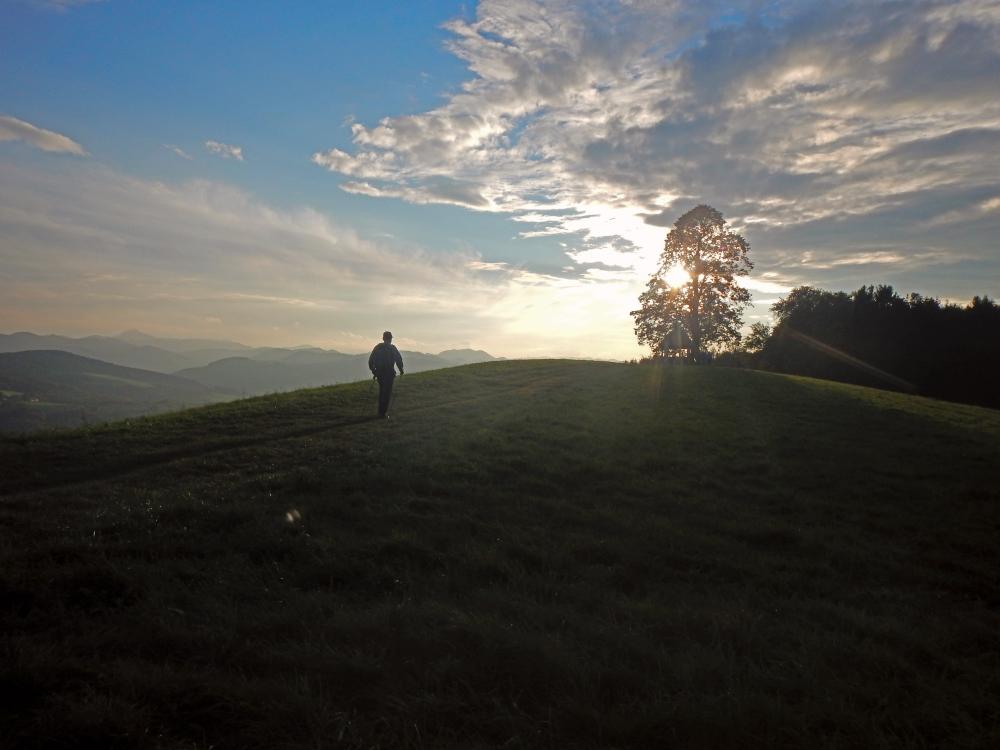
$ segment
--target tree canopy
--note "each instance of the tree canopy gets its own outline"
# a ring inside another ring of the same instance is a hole
[[[750,300],[750,292],[736,284],[735,277],[747,275],[753,266],[748,256],[749,245],[743,237],[729,229],[721,213],[709,205],[699,205],[678,218],[667,236],[657,272],[653,274],[639,300],[640,308],[631,312],[635,322],[635,332],[639,343],[650,346],[655,356],[675,356],[685,352],[689,358],[697,360],[703,351],[739,342],[743,310]]]
[[[1000,408],[996,379],[1000,368],[1000,306],[987,297],[976,297],[967,305],[943,304],[937,300],[914,293],[901,297],[890,285],[864,286],[852,293],[833,292],[806,286],[797,287],[772,307],[776,324],[752,364],[757,367],[886,388],[909,390],[930,396]]]

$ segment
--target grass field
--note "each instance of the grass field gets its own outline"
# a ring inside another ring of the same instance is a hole
[[[317,748],[1000,747],[1000,412],[807,379],[736,370],[533,360],[476,365],[403,377],[388,424],[370,419],[375,403],[366,383],[263,397],[69,433],[0,441],[0,690],[0,733],[10,747]]]

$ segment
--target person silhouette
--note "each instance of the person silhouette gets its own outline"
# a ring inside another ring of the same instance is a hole
[[[379,383],[378,412],[379,418],[388,419],[387,411],[389,407],[395,375],[395,370],[398,366],[400,376],[404,374],[403,362],[399,351],[391,342],[393,337],[391,332],[385,330],[382,343],[376,345],[371,352],[368,362],[368,366],[374,377]]]

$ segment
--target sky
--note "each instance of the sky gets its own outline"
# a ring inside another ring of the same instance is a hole
[[[750,242],[754,271],[741,282],[754,294],[745,323],[770,320],[769,306],[800,284],[845,291],[880,283],[958,303],[1000,292],[1000,3],[995,0],[812,1],[541,0],[326,3],[93,0],[5,0],[0,7],[0,330],[83,335],[138,329],[154,335],[230,339],[253,345],[310,345],[365,352],[390,328],[401,348],[431,352],[468,346],[506,357],[562,356],[625,359],[641,355],[629,313],[657,265],[667,231],[679,216],[700,203],[712,205]]]

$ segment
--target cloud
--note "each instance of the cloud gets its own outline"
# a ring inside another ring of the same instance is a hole
[[[934,227],[942,225],[951,225],[978,221],[991,214],[995,216],[1000,215],[1000,195],[986,198],[978,202],[966,204],[961,208],[940,213],[923,224],[928,227]]]
[[[179,147],[173,144],[163,144],[163,148],[164,148],[172,152],[178,156],[186,160],[192,160],[193,157],[188,153]]]
[[[487,208],[487,200],[477,189],[475,185],[444,177],[438,177],[424,181],[419,187],[404,185],[375,186],[369,182],[350,181],[342,184],[341,188],[346,192],[373,197],[388,197],[399,198],[415,204],[426,204],[431,203],[455,205],[476,209]]]
[[[55,171],[13,166],[0,172],[0,318],[8,328],[75,333],[109,332],[127,327],[195,337],[211,319],[214,333],[254,344],[284,345],[310,343],[354,352],[371,345],[385,328],[397,329],[407,346],[431,352],[462,345],[486,349],[497,355],[555,354],[633,357],[628,320],[607,313],[607,300],[615,295],[620,303],[632,296],[627,284],[563,279],[484,259],[473,252],[440,253],[394,241],[373,240],[311,208],[280,210],[233,186],[201,179],[172,184],[130,177],[86,161]],[[376,338],[358,340],[359,331]]]
[[[227,144],[211,140],[206,140],[203,144],[208,151],[225,159],[234,159],[240,161],[244,161],[242,147]]]
[[[578,273],[608,265],[605,248],[615,248],[614,266],[632,269],[638,283],[654,269],[667,227],[684,211],[702,201],[717,206],[751,241],[758,271],[784,270],[785,278],[822,283],[834,268],[881,266],[901,272],[927,267],[928,257],[975,258],[992,263],[997,214],[988,202],[1000,192],[1000,106],[995,93],[1000,70],[1000,8],[989,0],[868,0],[717,3],[483,0],[474,19],[448,22],[448,49],[467,65],[470,77],[440,105],[428,111],[352,125],[352,148],[315,153],[314,163],[351,178],[340,186],[348,191],[421,203],[451,203],[482,211],[504,212],[524,225],[522,237],[571,235]],[[796,259],[806,250],[825,258],[804,276]],[[859,264],[875,246],[882,260]],[[961,234],[947,231],[957,221],[963,222]]]
[[[46,152],[67,153],[86,157],[86,152],[81,145],[64,135],[38,127],[22,120],[9,116],[0,116],[0,141],[21,141]]]

